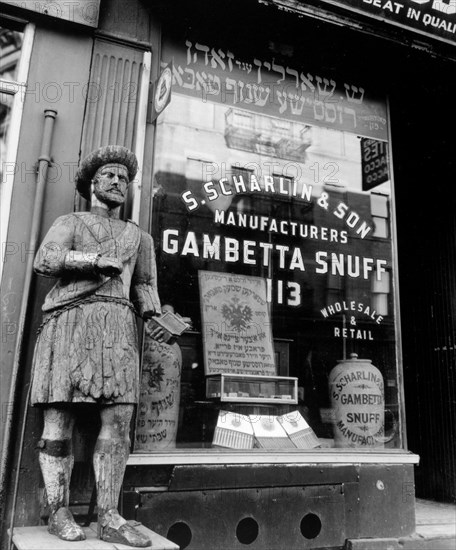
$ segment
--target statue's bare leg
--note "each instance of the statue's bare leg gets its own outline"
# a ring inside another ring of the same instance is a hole
[[[145,536],[126,522],[117,511],[117,507],[130,447],[130,441],[129,437],[130,423],[133,411],[133,405],[125,404],[120,404],[101,407],[101,429],[96,443],[94,455],[94,467],[97,489],[98,521],[98,532],[101,539],[108,542],[124,544],[136,547],[145,547],[150,546],[151,542],[149,538]]]
[[[40,449],[39,460],[45,486],[50,513],[48,528],[49,532],[64,540],[71,541],[85,540],[85,534],[81,527],[77,525],[69,509],[69,489],[74,460],[72,452],[72,435],[74,422],[73,412],[68,409],[59,409],[50,407],[44,410],[44,429],[39,445]]]

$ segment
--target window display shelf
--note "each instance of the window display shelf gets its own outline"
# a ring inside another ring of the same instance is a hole
[[[365,449],[361,450],[326,448],[324,449],[311,449],[304,452],[300,449],[289,449],[280,452],[261,449],[238,450],[228,449],[217,449],[209,453],[204,449],[192,449],[190,453],[188,449],[176,449],[171,452],[159,452],[144,454],[131,454],[128,460],[128,466],[145,466],[166,464],[179,465],[202,464],[344,464],[419,464],[420,457],[413,453],[399,449],[391,449],[384,451]]]

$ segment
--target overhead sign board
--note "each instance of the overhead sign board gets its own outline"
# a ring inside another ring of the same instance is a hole
[[[54,18],[69,21],[91,27],[96,28],[98,24],[100,0],[7,0],[3,0],[1,4],[8,4],[18,8]]]
[[[399,1],[387,0],[323,0],[328,4],[342,7],[363,15],[367,15],[381,21],[414,31],[426,36],[456,45],[456,0],[403,0]]]
[[[251,130],[262,137],[266,134],[267,117],[291,121],[294,125],[278,124],[275,120],[274,134],[276,139],[289,139],[294,132],[304,147],[306,125],[325,127],[379,140],[388,140],[386,107],[380,95],[359,83],[344,79],[294,63],[280,63],[268,54],[264,56],[239,55],[236,51],[218,47],[210,42],[185,40],[185,45],[181,42],[165,41],[162,48],[163,67],[172,59],[173,91],[200,99],[203,103],[212,102],[233,108],[230,120],[227,112],[227,125],[246,134]],[[237,109],[247,109],[251,114],[244,114]]]

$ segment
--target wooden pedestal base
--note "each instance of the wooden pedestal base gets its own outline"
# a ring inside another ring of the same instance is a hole
[[[97,523],[92,523],[89,528],[83,528],[87,537],[85,541],[66,542],[61,540],[55,536],[48,533],[46,526],[30,527],[18,527],[14,529],[13,540],[16,550],[132,550],[132,547],[120,544],[115,544],[102,541],[97,538]],[[179,546],[142,525],[134,523],[134,526],[151,538],[152,544],[148,549],[159,550],[179,550]]]

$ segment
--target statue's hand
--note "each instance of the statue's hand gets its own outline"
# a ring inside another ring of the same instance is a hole
[[[192,330],[193,328],[192,319],[189,317],[181,317],[182,321],[186,323],[190,327],[186,330]]]
[[[165,342],[170,339],[170,334],[161,327],[158,326],[151,329],[149,334],[152,339],[155,340],[160,343]]]
[[[156,315],[156,311],[154,310],[148,310],[143,313],[143,316],[144,320],[148,320],[152,318]]]
[[[115,258],[104,257],[102,256],[96,261],[95,268],[97,272],[103,275],[113,277],[111,276],[116,276],[121,274],[123,270],[123,266],[122,262]]]

